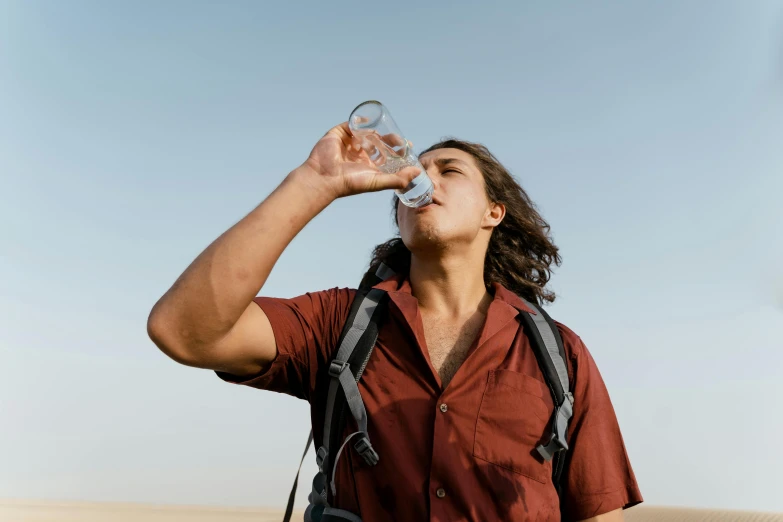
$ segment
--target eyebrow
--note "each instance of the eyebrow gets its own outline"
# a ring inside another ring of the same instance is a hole
[[[438,158],[433,161],[434,164],[441,169],[452,164],[458,164],[464,167],[470,167],[467,163],[462,160],[455,158]],[[425,163],[430,163],[429,161]],[[427,165],[422,165],[425,166]]]

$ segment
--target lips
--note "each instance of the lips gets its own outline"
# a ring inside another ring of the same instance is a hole
[[[441,205],[434,202],[432,202],[428,204],[427,205],[416,208],[413,209],[415,213],[420,213],[427,212],[432,210],[436,207]]]
[[[420,207],[414,208],[412,209],[417,212],[418,212],[431,209],[435,206],[441,206],[441,202],[440,202],[439,198],[433,196],[431,202],[426,205]]]

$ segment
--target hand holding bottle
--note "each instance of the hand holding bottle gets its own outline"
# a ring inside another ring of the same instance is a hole
[[[371,160],[361,137],[353,136],[346,121],[328,131],[315,145],[303,166],[315,176],[319,184],[332,194],[334,198],[389,189],[404,190],[421,172],[421,168],[408,166],[392,174],[384,172]],[[389,143],[391,147],[400,145]]]

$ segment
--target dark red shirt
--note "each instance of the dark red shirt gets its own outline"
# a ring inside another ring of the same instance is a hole
[[[536,457],[535,448],[547,436],[554,403],[517,315],[530,311],[521,299],[500,285],[494,285],[494,297],[481,332],[445,390],[430,361],[417,301],[406,278],[398,276],[375,286],[390,293],[389,318],[381,324],[377,345],[358,385],[369,416],[368,434],[381,459],[375,467],[366,466],[353,450],[345,449],[336,473],[337,494],[332,505],[359,514],[365,522],[430,521],[555,521],[562,520],[580,520],[642,502],[611,402],[597,366],[580,338],[564,325],[557,323],[565,348],[570,381],[575,401],[568,433],[569,451],[564,474],[562,507],[553,484],[551,464]],[[289,299],[256,298],[271,322],[279,354],[267,371],[240,384],[292,395],[310,402],[316,445],[320,442],[325,412],[312,405],[317,381],[322,385],[356,291],[348,289],[333,289]],[[350,420],[345,435],[357,429]],[[238,382],[229,375],[220,374],[226,381]]]

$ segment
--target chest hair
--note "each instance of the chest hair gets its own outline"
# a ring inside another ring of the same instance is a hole
[[[466,321],[458,322],[423,316],[422,318],[426,342],[431,362],[440,377],[444,390],[467,356],[468,352],[479,334],[485,318],[484,314],[478,313]]]

